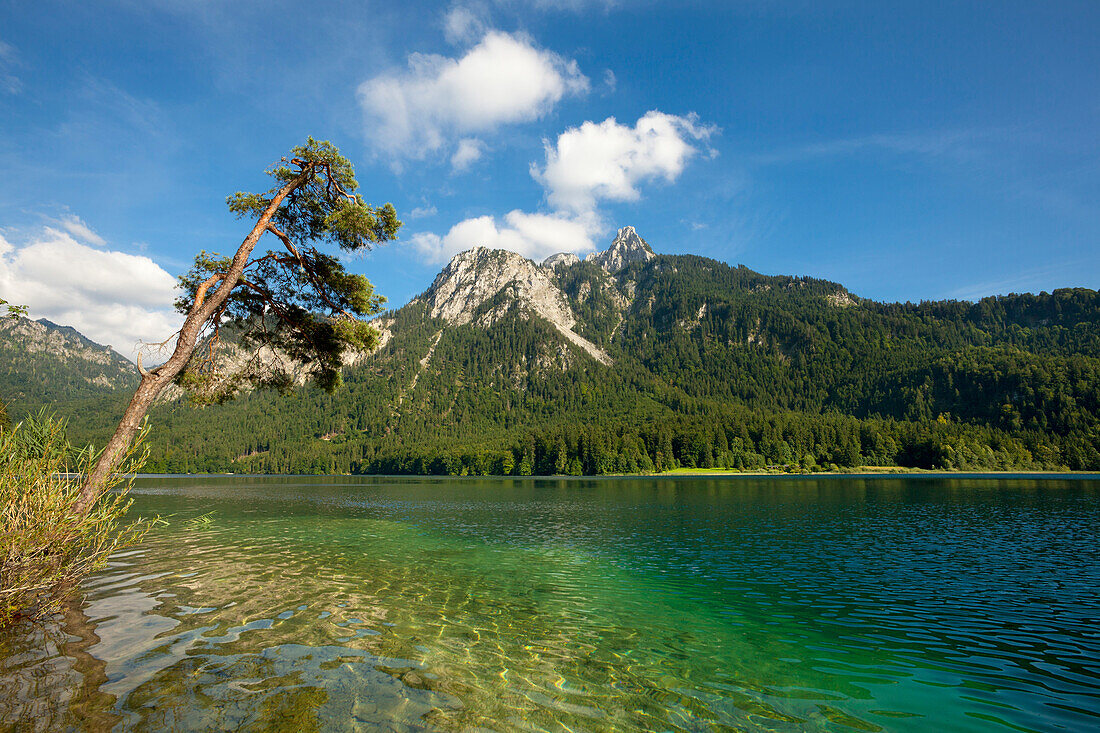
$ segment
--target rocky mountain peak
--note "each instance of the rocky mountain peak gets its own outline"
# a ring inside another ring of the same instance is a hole
[[[460,325],[473,322],[486,328],[515,310],[540,316],[556,328],[563,336],[603,363],[612,362],[606,353],[573,331],[576,318],[567,298],[552,279],[552,268],[542,267],[514,252],[476,247],[455,255],[418,300],[424,302],[431,317],[440,318],[452,325]]]
[[[587,256],[585,260],[594,262],[610,273],[615,273],[634,262],[644,262],[652,259],[656,256],[645,240],[640,237],[632,226],[627,226],[619,229],[616,237],[609,248],[602,252],[593,253]]]
[[[455,255],[437,276],[431,286],[421,297],[428,307],[430,315],[456,325],[472,322],[484,304],[506,289],[518,300],[530,304],[535,311],[552,322],[559,322],[572,329],[575,319],[565,299],[551,280],[548,272],[520,254],[504,250],[490,250],[483,247],[476,247]]]
[[[551,255],[544,260],[542,264],[543,267],[553,270],[559,267],[568,267],[580,262],[579,257],[573,253],[564,252]]]

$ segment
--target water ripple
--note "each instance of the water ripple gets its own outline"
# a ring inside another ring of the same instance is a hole
[[[4,638],[0,722],[21,729],[246,730],[765,730],[770,731],[1081,730],[1100,726],[1100,487],[1092,482],[897,479],[576,481],[313,480],[248,478],[148,480],[137,492],[136,511],[173,515],[173,523],[84,583],[86,601],[45,628],[10,630]],[[212,511],[213,522],[194,528],[185,519]]]

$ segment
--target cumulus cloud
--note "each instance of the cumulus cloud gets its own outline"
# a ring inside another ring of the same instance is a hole
[[[600,227],[593,217],[572,217],[559,214],[526,213],[520,210],[514,210],[505,215],[503,222],[498,223],[495,217],[488,215],[465,220],[455,225],[443,237],[432,233],[418,233],[410,239],[430,263],[446,262],[457,253],[477,246],[515,251],[531,259],[539,260],[558,252],[583,252],[595,249],[593,237],[599,232]]]
[[[632,126],[619,124],[613,117],[598,123],[588,121],[561,134],[555,144],[546,143],[546,161],[543,168],[532,164],[531,173],[546,189],[549,202],[556,208],[576,212],[594,211],[599,200],[631,201],[639,199],[638,183],[658,179],[673,182],[679,177],[688,161],[700,152],[697,142],[706,141],[715,131],[714,127],[701,125],[695,115],[677,116],[654,110],[647,113]]]
[[[558,252],[580,253],[595,249],[594,241],[606,228],[598,206],[601,201],[631,201],[640,198],[639,184],[653,180],[676,181],[690,159],[702,152],[704,143],[717,129],[699,123],[696,115],[676,116],[654,110],[645,114],[633,126],[621,125],[612,117],[600,123],[586,122],[561,134],[555,144],[545,143],[545,166],[531,165],[531,175],[542,184],[554,213],[530,213],[513,209],[500,223],[489,215],[466,219],[453,226],[447,234],[418,233],[410,239],[430,263],[444,262],[459,252],[475,246],[514,251],[536,260]]]
[[[402,158],[421,159],[451,147],[455,139],[492,131],[502,125],[534,120],[548,113],[565,95],[582,93],[589,88],[589,79],[580,72],[576,62],[537,47],[525,36],[490,30],[459,59],[439,55],[411,54],[405,72],[384,74],[364,82],[359,87],[358,96],[367,119],[367,136],[377,152],[399,162]]]
[[[468,169],[471,165],[482,157],[485,147],[483,142],[475,138],[465,138],[460,140],[456,149],[451,158],[452,169],[456,172],[460,172]]]
[[[70,217],[68,231],[47,226],[23,244],[15,245],[0,236],[0,296],[13,303],[27,305],[32,317],[44,317],[59,324],[72,326],[92,340],[112,346],[124,355],[133,358],[139,341],[162,341],[179,327],[182,317],[170,309],[175,296],[175,278],[149,258],[85,244],[104,241],[76,217]],[[86,241],[79,242],[74,233]]]

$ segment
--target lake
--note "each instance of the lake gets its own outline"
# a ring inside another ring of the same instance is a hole
[[[84,600],[44,627],[19,626],[0,635],[0,726],[23,730],[411,730],[1078,731],[1100,728],[1100,480],[1083,478],[791,477],[571,479],[465,479],[385,477],[187,477],[140,478],[133,492],[135,514],[159,514],[169,522],[83,584]]]

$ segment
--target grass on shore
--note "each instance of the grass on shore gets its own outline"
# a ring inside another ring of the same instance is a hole
[[[76,450],[66,440],[63,423],[44,412],[17,425],[0,429],[0,628],[21,618],[36,618],[56,611],[65,597],[82,577],[104,565],[110,553],[138,542],[152,524],[140,519],[127,525],[122,522],[130,503],[126,496],[129,480],[121,475],[114,475],[86,513],[72,509],[80,497],[80,476],[94,464],[96,456],[90,449]],[[144,458],[144,452],[131,450],[123,468],[139,468]]]

